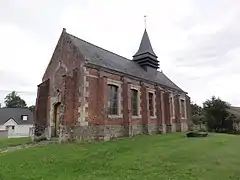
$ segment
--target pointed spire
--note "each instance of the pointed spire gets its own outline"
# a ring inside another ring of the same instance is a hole
[[[157,57],[153,50],[152,46],[151,45],[149,37],[146,29],[145,28],[144,34],[143,34],[139,49],[138,50],[136,54],[133,56],[135,56],[146,53],[150,53],[150,54],[155,56]]]
[[[137,52],[133,57],[133,60],[136,62],[145,69],[150,69],[147,67],[150,67],[154,69],[158,69],[159,65],[156,54],[155,54],[151,45],[150,41],[146,28],[145,29],[144,34],[143,34],[141,42],[139,48]]]

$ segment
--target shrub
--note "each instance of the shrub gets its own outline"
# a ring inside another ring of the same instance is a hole
[[[186,134],[188,138],[189,137],[204,137],[208,136],[208,133],[205,131],[192,131],[190,132],[189,132]]]

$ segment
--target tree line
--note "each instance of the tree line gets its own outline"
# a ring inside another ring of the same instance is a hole
[[[229,103],[224,101],[219,98],[214,97],[213,95],[211,98],[207,100],[203,103],[202,107],[198,105],[195,103],[191,103],[192,122],[196,125],[200,126],[200,129],[205,128],[209,131],[216,132],[229,132],[227,133],[235,132],[237,131],[236,126],[239,125],[240,119],[240,118],[235,111],[232,111],[231,106]]]
[[[35,109],[35,105],[27,106],[26,102],[15,92],[17,91],[13,91],[7,95],[4,100],[5,106],[7,108],[27,108],[31,110],[32,111],[36,110]]]
[[[236,128],[236,125],[240,126],[240,111],[238,115],[231,110],[231,105],[227,102],[224,101],[219,98],[212,96],[211,98],[207,100],[203,103],[202,107],[192,102],[191,105],[192,123],[197,126],[201,128],[200,129],[204,128],[208,130],[208,131],[221,132],[232,132],[236,131],[235,126]],[[17,91],[14,91],[10,93],[5,97],[5,107],[10,108],[28,108],[32,111],[36,110],[34,105],[28,106],[27,105],[25,101],[15,92]]]

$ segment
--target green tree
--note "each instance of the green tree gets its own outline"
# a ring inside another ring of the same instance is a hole
[[[190,104],[191,108],[192,118],[192,122],[196,125],[200,125],[200,129],[201,127],[201,125],[205,124],[205,119],[203,113],[203,109],[200,105],[199,107],[196,103],[192,103]]]
[[[228,111],[229,107],[230,109],[230,104],[226,102],[221,100],[220,98],[216,98],[215,96],[212,96],[210,100],[206,100],[203,104],[203,110],[204,116],[206,120],[207,124],[209,130],[214,131],[231,131],[233,127],[232,124],[232,120]]]
[[[26,102],[22,99],[21,98],[14,90],[13,92],[12,92],[5,97],[5,103],[6,107],[11,108],[19,108],[26,107]]]
[[[28,109],[33,112],[35,111],[35,105],[31,105],[33,106],[29,106]]]

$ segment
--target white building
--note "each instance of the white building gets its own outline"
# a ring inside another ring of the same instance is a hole
[[[31,136],[34,122],[33,119],[33,112],[26,108],[0,108],[0,138],[3,137],[13,138],[14,137],[26,137]]]

